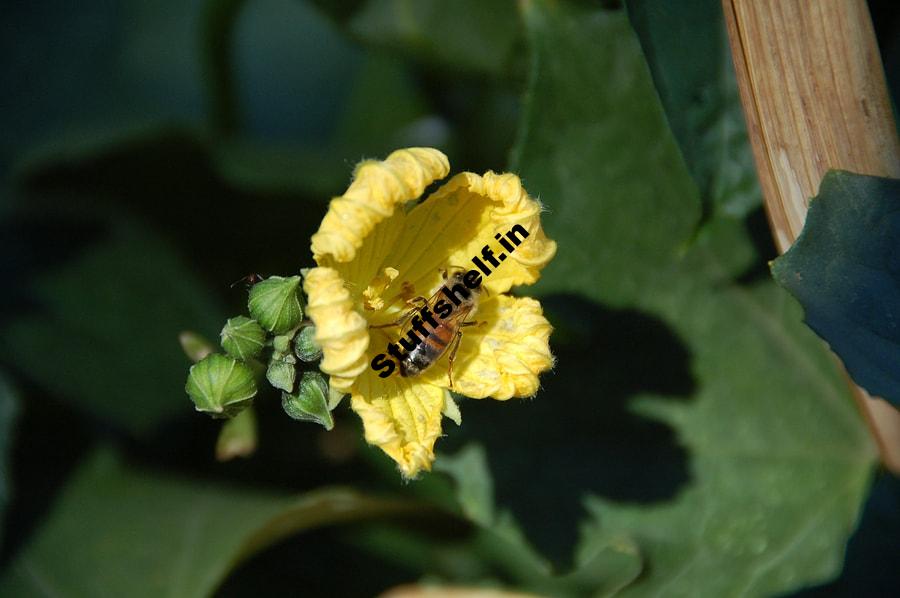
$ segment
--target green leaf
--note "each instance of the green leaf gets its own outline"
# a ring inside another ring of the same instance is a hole
[[[881,397],[900,408],[900,261],[900,219],[896,210],[900,202],[900,180],[861,175],[840,171],[829,171],[822,180],[818,195],[811,203],[801,235],[787,253],[773,262],[772,271],[777,282],[790,291],[804,307],[806,323],[827,342],[843,362],[854,381],[873,395]]]
[[[622,534],[610,535],[595,520],[582,527],[581,539],[572,568],[561,575],[531,546],[511,514],[504,511],[497,513],[494,504],[492,475],[489,470],[485,452],[479,444],[471,443],[454,455],[441,454],[435,462],[435,471],[449,475],[454,483],[455,491],[448,491],[439,475],[428,475],[416,485],[417,492],[445,508],[459,511],[475,528],[469,538],[460,546],[383,526],[375,528],[356,540],[368,548],[381,552],[402,563],[415,566],[459,583],[481,584],[494,577],[513,580],[517,587],[548,596],[608,596],[632,582],[642,570],[642,562],[635,543]],[[551,522],[555,505],[548,505],[544,521]]]
[[[222,321],[221,309],[167,242],[128,219],[117,217],[106,219],[64,220],[66,228],[59,228],[58,219],[46,216],[38,222],[10,220],[9,224],[31,232],[29,251],[40,252],[42,247],[58,252],[52,267],[33,268],[9,294],[20,295],[36,308],[12,311],[0,324],[0,358],[54,395],[136,434],[151,433],[164,419],[184,412],[184,367],[187,360],[178,345],[181,331],[193,329],[212,336]],[[81,246],[59,248],[59,236],[72,239],[89,239]]]
[[[79,470],[29,544],[14,558],[0,584],[0,596],[68,596],[191,597],[212,595],[230,571],[247,558],[290,535],[315,528],[373,518],[430,512],[422,504],[369,497],[348,489],[322,489],[295,497],[249,490],[129,469],[110,453],[101,450]]]
[[[689,169],[700,190],[706,214],[719,210],[724,215],[741,217],[761,205],[761,194],[754,169],[752,151],[747,134],[728,41],[719,0],[691,0],[676,2],[665,0],[627,0],[630,20],[638,35],[669,123]]]
[[[282,406],[285,412],[292,418],[296,420],[318,423],[330,431],[334,425],[333,419],[328,405],[329,387],[325,378],[317,372],[305,371],[300,379],[296,393],[282,392]]]
[[[265,332],[255,320],[242,316],[238,316],[227,321],[220,334],[222,348],[230,355],[238,359],[244,360],[256,358],[265,346],[266,336]]]
[[[205,412],[216,417],[231,417],[249,405],[249,401],[256,395],[257,390],[252,369],[245,364],[230,357],[217,354],[211,354],[191,367],[185,389],[195,404],[198,411]]]
[[[557,347],[558,366],[537,401],[594,410],[607,399],[604,375],[631,379],[626,409],[672,427],[689,455],[689,480],[671,497],[649,505],[619,504],[609,499],[591,499],[591,513],[609,534],[635,538],[648,568],[624,593],[628,595],[773,595],[827,579],[839,572],[845,541],[855,521],[872,469],[875,451],[835,365],[818,340],[803,327],[796,304],[770,282],[741,287],[733,279],[755,259],[752,244],[739,221],[713,216],[695,240],[692,236],[700,215],[700,200],[669,129],[636,38],[624,14],[575,7],[568,3],[534,0],[523,5],[535,64],[513,164],[533,196],[539,196],[549,209],[543,220],[548,235],[560,241],[558,256],[544,272],[537,291],[578,298],[593,309],[626,308],[662,325],[684,348],[688,382],[677,389],[683,400],[673,400],[669,391],[639,382],[657,371],[664,377],[672,364],[631,354],[632,371],[610,371],[596,359],[603,351],[607,331],[581,320],[583,346]],[[620,457],[600,453],[581,455],[600,476],[603,464]],[[632,473],[655,467],[655,461],[628,461]],[[618,359],[634,350],[625,343],[606,352]],[[593,421],[588,411],[575,416],[583,428]],[[585,393],[590,402],[572,404],[571,397]]]
[[[463,513],[472,521],[487,527],[495,522],[493,482],[487,464],[485,453],[482,447],[476,444],[470,444],[454,455],[440,455],[434,465],[434,470],[451,476],[457,485],[456,496]]]
[[[10,483],[10,472],[9,468],[10,462],[8,456],[12,446],[14,424],[18,414],[18,396],[4,374],[0,370],[0,517],[4,514],[5,508],[11,496]],[[3,542],[3,531],[2,523],[0,523],[0,542]],[[5,516],[0,521],[5,521]]]
[[[248,306],[252,317],[264,328],[270,332],[277,334],[282,334],[298,325],[302,318],[302,311],[298,291],[301,280],[299,276],[286,277],[272,276],[254,285],[250,290]]]

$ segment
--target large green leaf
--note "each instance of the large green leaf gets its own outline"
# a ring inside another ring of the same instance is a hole
[[[18,408],[18,398],[6,376],[0,370],[0,522],[4,520],[3,516],[6,505],[10,498],[10,478],[8,454],[11,448],[13,436],[13,426],[16,419]],[[0,524],[0,544],[3,540],[3,531],[2,523]]]
[[[247,491],[129,469],[107,450],[94,455],[78,472],[35,537],[11,563],[0,585],[0,594],[7,596],[65,596],[194,597],[210,595],[236,565],[260,550],[292,534],[322,526],[375,517],[420,513],[428,510],[420,504],[390,499],[371,498],[348,489],[323,489],[297,497]]]
[[[600,307],[637,310],[669,327],[685,346],[694,383],[686,386],[687,399],[676,403],[657,390],[639,386],[630,409],[673,427],[690,456],[690,481],[671,499],[652,505],[628,505],[594,497],[588,503],[606,531],[623,531],[637,540],[649,568],[626,592],[638,595],[771,595],[834,576],[839,569],[844,544],[857,514],[873,464],[873,448],[836,367],[817,339],[802,326],[796,304],[771,283],[740,287],[733,278],[757,257],[739,220],[713,217],[697,238],[692,238],[700,213],[700,199],[668,128],[639,45],[624,14],[536,0],[523,5],[533,48],[534,68],[514,164],[532,194],[541,196],[551,210],[544,219],[548,234],[559,241],[559,252],[538,287],[544,293],[579,295]],[[604,387],[603,364],[592,365],[592,353],[576,351],[572,369],[561,354],[557,377],[539,399],[565,410],[572,395]],[[638,368],[611,374],[639,380],[670,365],[637,355]],[[603,347],[605,330],[597,328],[590,346]],[[635,475],[655,462],[628,463]],[[597,454],[596,476],[609,465]],[[622,344],[611,352],[628,353],[632,344]],[[614,398],[595,394],[594,404]]]
[[[900,407],[900,250],[900,218],[897,213],[900,202],[900,180],[860,175],[832,170],[823,178],[818,196],[812,201],[802,233],[787,253],[773,262],[772,271],[777,281],[791,292],[804,306],[806,323],[822,337],[841,358],[854,380],[871,394],[881,397]]]
[[[638,35],[669,123],[682,151],[686,163],[699,188],[707,212],[717,211],[734,216],[742,216],[761,204],[761,195],[753,166],[753,159],[742,111],[720,0],[694,0],[675,2],[664,0],[628,0],[627,5],[631,21]]]
[[[449,474],[456,484],[456,499],[463,514],[479,527],[472,544],[471,557],[489,562],[516,581],[519,586],[549,596],[609,596],[631,583],[641,572],[642,560],[632,539],[621,533],[610,534],[598,520],[585,522],[581,530],[581,540],[576,549],[572,569],[564,574],[556,574],[550,564],[537,554],[528,542],[510,513],[505,512],[495,513],[491,473],[488,468],[484,451],[478,445],[469,445],[454,456],[442,455],[436,466],[436,470]]]
[[[472,529],[461,538],[431,537],[417,530],[378,525],[354,535],[353,542],[406,565],[410,565],[452,583],[478,585],[503,583],[543,595],[557,597],[610,596],[633,581],[640,574],[643,563],[635,543],[622,532],[611,533],[596,519],[584,522],[572,564],[562,573],[534,549],[510,512],[495,505],[492,476],[488,466],[485,452],[479,444],[469,444],[454,455],[440,454],[435,463],[436,473],[428,475],[415,486],[415,492],[460,514],[461,519],[470,523]],[[552,523],[554,505],[548,505],[547,520]],[[441,474],[446,474],[453,483],[450,488]]]

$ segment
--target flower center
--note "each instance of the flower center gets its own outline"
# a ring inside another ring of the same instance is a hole
[[[372,311],[376,311],[382,309],[385,304],[382,294],[392,281],[398,277],[399,273],[397,269],[390,267],[386,267],[383,271],[374,278],[363,292],[363,306],[365,310]]]

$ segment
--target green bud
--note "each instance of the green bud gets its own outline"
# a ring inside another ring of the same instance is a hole
[[[198,362],[211,353],[215,351],[215,346],[201,335],[193,331],[182,331],[179,335],[179,341],[183,350],[188,358],[195,363]]]
[[[299,276],[287,277],[273,276],[254,285],[250,290],[248,307],[251,315],[263,328],[275,334],[282,334],[297,326],[302,318],[302,311],[298,291],[301,280]]]
[[[294,344],[295,344],[294,350],[297,357],[304,362],[313,362],[319,360],[322,356],[322,350],[314,338],[316,331],[315,326],[308,326],[301,329],[295,338]]]
[[[191,367],[185,389],[195,404],[197,410],[208,413],[214,417],[232,417],[250,404],[257,391],[252,370],[245,364],[227,356],[212,353]]]
[[[220,334],[221,345],[229,355],[242,360],[252,359],[258,356],[265,345],[266,337],[265,332],[255,320],[242,316],[238,316],[227,321]]]
[[[293,336],[287,335],[278,335],[273,340],[273,347],[274,351],[281,353],[290,353],[290,343]]]
[[[292,393],[296,377],[296,359],[289,353],[274,353],[268,365],[266,377],[270,384],[275,388]]]
[[[247,457],[255,452],[257,445],[257,434],[256,419],[253,407],[245,409],[229,420],[225,421],[219,434],[215,449],[216,459],[221,462],[228,461],[237,457]]]
[[[298,420],[315,422],[320,424],[327,430],[332,430],[334,423],[328,407],[328,397],[329,389],[326,379],[318,372],[307,371],[303,374],[296,394],[282,393],[282,406],[285,412],[292,418]]]

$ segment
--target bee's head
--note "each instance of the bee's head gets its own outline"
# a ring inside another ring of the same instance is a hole
[[[476,270],[466,270],[461,268],[457,268],[447,274],[446,279],[446,285],[451,288],[456,286],[457,284],[461,285],[470,291],[474,297],[478,297],[482,293],[484,280],[482,274]]]

